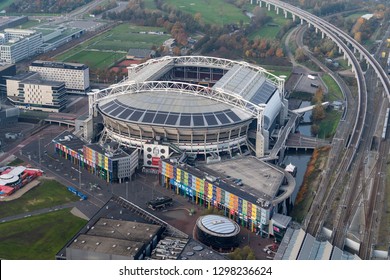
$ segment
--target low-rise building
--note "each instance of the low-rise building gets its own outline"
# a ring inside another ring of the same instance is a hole
[[[53,139],[56,148],[56,152],[65,158],[70,159],[72,163],[76,164],[92,173],[109,182],[118,182],[120,183],[130,178],[135,172],[138,166],[138,150],[136,149],[119,148],[117,144],[112,143],[104,145],[103,147],[97,144],[89,144],[70,132],[65,131]]]
[[[0,61],[12,64],[20,61],[26,58],[33,56],[37,54],[43,42],[42,34],[34,30],[14,29],[5,29],[3,33],[0,34],[2,39],[0,42]]]
[[[7,79],[7,97],[14,105],[20,108],[32,110],[37,110],[51,112],[59,112],[66,108],[66,104],[67,102],[66,97],[65,84],[62,82],[50,81],[41,79],[37,73],[27,72]]]
[[[43,79],[55,81],[64,82],[67,92],[70,93],[86,94],[90,90],[89,73],[89,67],[84,64],[74,63],[57,62],[49,61],[40,61],[38,60],[33,62],[29,68],[30,71],[37,72]]]
[[[267,236],[272,233],[272,224],[270,221],[274,213],[288,214],[288,210],[291,204],[290,198],[295,188],[295,179],[287,172],[277,167],[262,161],[254,157],[243,157],[230,160],[207,164],[194,167],[178,161],[173,158],[161,161],[159,169],[161,176],[161,184],[165,187],[170,189],[176,193],[187,197],[193,202],[204,207],[209,208],[215,207],[223,211],[224,215],[232,219],[242,226],[246,227],[251,230]]]

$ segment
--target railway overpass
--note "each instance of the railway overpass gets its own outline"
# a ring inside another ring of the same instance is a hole
[[[325,219],[329,214],[329,210],[327,206],[333,203],[338,186],[342,185],[343,180],[351,174],[351,178],[343,194],[344,198],[344,204],[349,204],[348,209],[353,207],[351,203],[355,198],[356,191],[354,187],[355,180],[352,179],[360,177],[359,169],[363,164],[362,155],[366,150],[371,140],[372,134],[373,121],[380,116],[367,118],[367,104],[369,100],[367,92],[366,78],[360,66],[357,56],[367,63],[368,69],[372,69],[383,87],[383,91],[379,92],[377,86],[373,93],[378,92],[382,94],[380,98],[390,100],[390,83],[386,73],[375,59],[367,50],[343,31],[324,20],[317,17],[303,10],[286,3],[275,0],[269,0],[261,1],[257,0],[256,3],[260,5],[265,4],[269,11],[273,5],[277,14],[283,10],[285,17],[291,12],[294,21],[298,17],[302,23],[307,22],[309,26],[313,26],[317,32],[322,32],[322,37],[328,36],[339,47],[339,51],[344,53],[344,57],[348,60],[348,64],[350,64],[358,82],[358,101],[356,119],[353,129],[344,136],[343,139],[338,139],[346,142],[344,156],[339,159],[340,153],[332,152],[338,160],[339,164],[327,164],[332,167],[326,170],[326,174],[334,176],[335,179],[331,182],[327,182],[322,178],[318,193],[316,197],[316,201],[306,217],[304,225],[308,231],[317,236],[321,231]],[[333,243],[342,248],[344,241],[346,230],[338,230],[347,227],[352,213],[351,208],[344,211],[337,211],[336,217],[333,223],[333,233],[331,239]],[[365,241],[361,243],[367,246],[367,242],[371,243],[368,238],[364,237]],[[370,109],[375,111],[370,97]],[[342,147],[337,146],[333,149],[336,151]],[[361,254],[365,259],[368,254]]]
[[[369,67],[372,67],[377,75],[382,84],[388,99],[390,100],[390,82],[386,73],[379,63],[364,47],[342,30],[328,22],[306,11],[284,2],[277,0],[250,0],[253,5],[255,2],[261,6],[264,4],[270,11],[272,5],[278,15],[281,9],[287,19],[288,13],[292,14],[293,20],[299,18],[302,24],[306,21],[309,25],[315,28],[316,32],[321,31],[323,37],[326,35],[336,43],[340,52],[343,51],[347,58],[349,64],[352,64],[351,58],[346,53],[345,46],[337,40],[333,40],[335,36],[343,40],[347,45],[352,47],[354,53],[358,52],[361,60],[364,59]],[[353,71],[357,70],[352,66]]]

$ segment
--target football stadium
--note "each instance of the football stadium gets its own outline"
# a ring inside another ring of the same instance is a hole
[[[145,144],[157,140],[177,151],[201,155],[214,155],[252,152],[258,157],[263,157],[274,140],[270,137],[273,131],[283,126],[286,121],[288,108],[287,101],[284,97],[284,77],[278,77],[262,68],[245,62],[212,57],[194,56],[153,58],[144,63],[128,67],[128,77],[119,83],[102,90],[89,93],[90,115],[102,115],[104,127],[101,138],[102,142],[114,141],[126,146],[143,148]]]

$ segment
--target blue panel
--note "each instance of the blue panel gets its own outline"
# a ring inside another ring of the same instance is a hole
[[[152,123],[153,120],[155,116],[156,112],[152,111],[146,111],[145,115],[144,116],[142,121],[144,122],[151,123]]]
[[[181,114],[180,122],[180,126],[190,126],[191,124],[191,115],[189,114]]]
[[[226,115],[235,122],[241,121],[241,119],[232,111],[230,110],[226,112]]]
[[[155,118],[154,119],[154,123],[157,124],[164,124],[168,116],[168,114],[158,113],[157,113]]]
[[[165,124],[171,125],[175,125],[179,116],[178,114],[170,114],[167,119]]]
[[[122,107],[120,107],[116,109],[110,114],[115,117],[125,109]]]
[[[103,110],[107,108],[107,107],[112,105],[113,103],[113,101],[109,102],[101,106],[98,106]]]
[[[109,113],[110,112],[116,108],[118,107],[118,105],[114,103],[109,106],[105,108],[107,109],[104,110],[105,113]]]
[[[128,109],[127,109],[119,115],[118,118],[125,119],[127,119],[130,114],[134,112],[134,110]]]
[[[193,115],[193,120],[194,126],[204,126],[204,122],[203,115]]]
[[[216,117],[212,114],[207,114],[207,115],[205,114],[204,116],[209,126],[210,125],[218,125],[218,123]]]
[[[224,113],[217,113],[216,116],[220,121],[223,124],[227,124],[231,123],[229,119],[228,119]]]
[[[133,121],[138,121],[141,116],[142,116],[144,112],[142,111],[133,111],[135,112],[131,115],[129,119]]]

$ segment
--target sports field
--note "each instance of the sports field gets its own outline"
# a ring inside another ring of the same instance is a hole
[[[0,218],[11,216],[36,210],[68,203],[74,201],[78,201],[79,198],[67,190],[66,187],[54,180],[49,180],[39,179],[41,182],[41,184],[30,190],[18,199],[10,201],[0,201]]]
[[[86,221],[71,214],[69,209],[65,209],[54,212],[3,223],[0,224],[0,259],[19,260],[53,260],[56,254],[74,234],[86,224]]]
[[[170,35],[166,34],[159,35],[153,34],[148,34],[147,32],[164,32],[164,28],[154,27],[136,26],[128,24],[121,24],[110,30],[67,51],[55,57],[55,59],[60,61],[84,63],[89,66],[91,70],[102,69],[106,69],[112,66],[117,62],[124,58],[130,48],[139,48],[150,49],[154,46],[160,46],[166,40],[170,38]],[[141,34],[140,32],[145,32]]]
[[[105,51],[93,50],[83,50],[75,54],[66,58],[65,61],[69,62],[73,62],[82,63],[88,65],[92,69],[102,69],[111,67],[116,62],[122,59],[126,55],[125,53]]]
[[[165,2],[179,10],[195,15],[197,13],[201,13],[203,22],[211,24],[222,25],[232,23],[239,23],[241,19],[245,23],[249,23],[250,19],[240,9],[233,5],[228,3],[223,0],[166,0]]]

